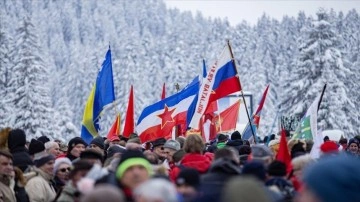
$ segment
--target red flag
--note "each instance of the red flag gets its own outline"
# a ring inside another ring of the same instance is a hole
[[[291,160],[290,153],[289,154],[287,143],[285,130],[283,129],[282,128],[281,135],[280,144],[278,154],[277,152],[276,160],[283,162],[286,165],[287,169],[287,173],[290,173],[292,168],[291,164]]]
[[[238,117],[240,104],[240,100],[239,100],[223,111],[212,120],[216,123],[217,128],[217,132],[221,132],[233,130],[236,128],[236,125]]]
[[[134,105],[133,90],[133,86],[131,86],[129,98],[128,105],[125,122],[124,127],[123,136],[128,138],[132,132],[133,133],[135,131],[134,118]]]
[[[115,137],[117,137],[117,139],[120,133],[120,115],[118,112],[118,114],[115,121],[114,122],[112,126],[107,135],[107,139],[111,140]]]
[[[162,90],[161,99],[162,100],[166,97],[165,84],[164,82]]]

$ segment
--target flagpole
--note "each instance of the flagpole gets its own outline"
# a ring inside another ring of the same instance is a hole
[[[240,92],[243,100],[247,115],[251,130],[254,140],[255,144],[256,144],[256,137],[252,126],[250,117],[247,106],[243,92],[242,87]],[[232,61],[235,67],[235,70],[237,74],[238,75],[237,68],[236,65],[233,54],[229,39],[227,39],[227,44],[230,51]],[[240,82],[240,86],[241,86],[240,77],[238,76],[239,81]]]
[[[325,84],[322,91],[318,104],[317,109],[317,111],[319,111],[321,102],[322,102],[322,99],[327,85],[325,82]]]
[[[178,132],[178,128],[179,128],[177,124],[175,127],[175,138],[174,139],[179,136]],[[176,83],[175,86],[175,88],[177,92],[178,93],[180,89],[180,87],[178,83]]]

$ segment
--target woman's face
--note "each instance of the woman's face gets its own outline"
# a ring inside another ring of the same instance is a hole
[[[57,144],[54,145],[54,146],[50,148],[48,153],[54,155],[55,157],[59,156],[61,152],[60,151],[59,145]]]
[[[359,149],[358,145],[355,143],[351,143],[348,148],[351,153],[357,154]]]
[[[61,163],[56,173],[56,175],[61,181],[66,182],[69,180],[70,165],[66,163]]]

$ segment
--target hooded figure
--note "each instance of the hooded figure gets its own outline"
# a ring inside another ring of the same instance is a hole
[[[26,136],[24,131],[20,129],[15,129],[10,131],[8,139],[8,146],[10,151],[13,156],[13,165],[18,167],[24,172],[28,167],[29,166],[34,165],[28,152],[28,151],[25,146],[26,142]]]

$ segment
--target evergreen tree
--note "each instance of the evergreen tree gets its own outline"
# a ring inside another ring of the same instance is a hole
[[[339,46],[339,41],[337,35],[335,34],[333,25],[328,22],[329,18],[327,13],[321,9],[317,12],[317,19],[308,27],[304,31],[303,43],[300,47],[300,54],[296,65],[296,69],[292,72],[290,86],[286,91],[287,97],[283,103],[283,110],[288,113],[292,113],[300,115],[304,114],[311,103],[320,93],[323,85],[328,82],[328,87],[322,102],[318,117],[320,121],[320,128],[325,129],[342,129],[347,133],[351,133],[353,130],[350,122],[346,118],[354,114],[348,110],[346,106],[354,107],[354,103],[348,98],[346,89],[344,82],[347,74],[351,71],[343,65],[343,60]],[[340,124],[338,120],[342,120]]]
[[[24,18],[21,26],[17,29],[16,36],[16,43],[15,64],[12,71],[14,73],[11,79],[9,90],[15,92],[14,97],[10,97],[15,106],[13,123],[13,127],[25,130],[26,134],[31,137],[45,135],[52,137],[54,136],[53,125],[54,127],[53,115],[54,111],[51,107],[51,99],[49,95],[48,80],[49,77],[48,70],[41,56],[41,52],[38,44],[35,27],[31,22],[30,17]]]

